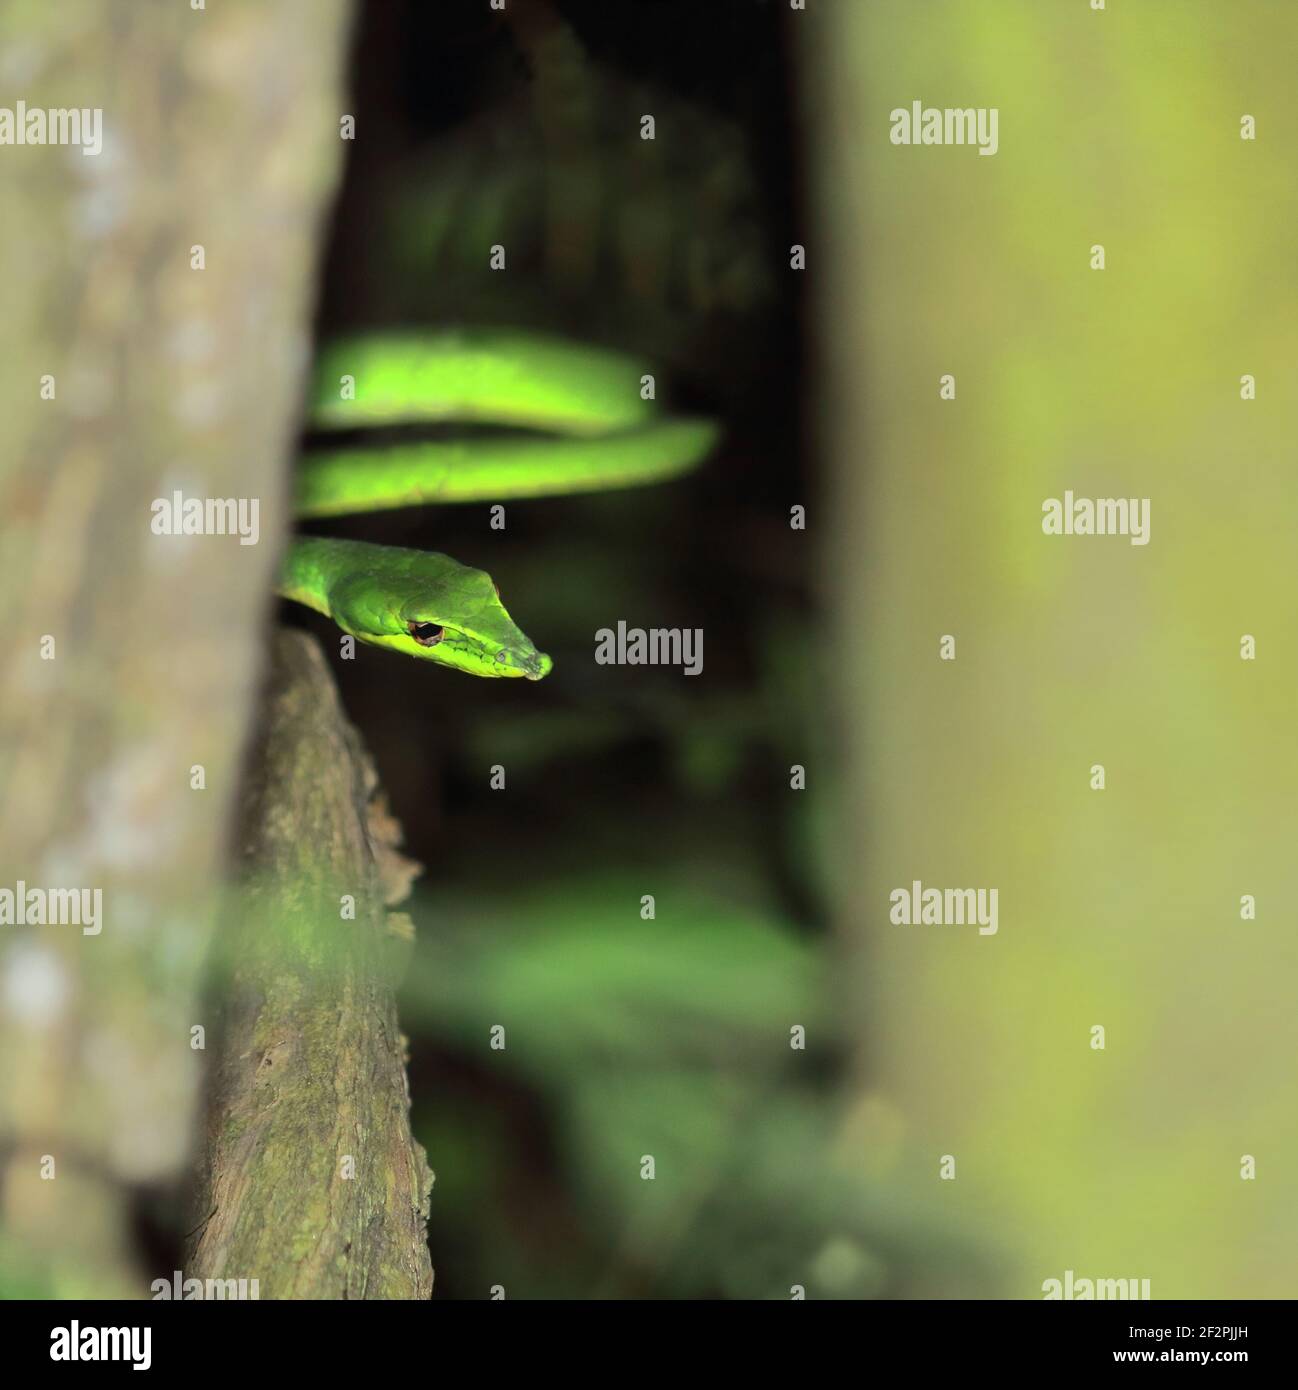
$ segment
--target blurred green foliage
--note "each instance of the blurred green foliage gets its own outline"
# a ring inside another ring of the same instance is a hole
[[[517,1296],[789,1297],[795,1284],[820,1297],[866,1297],[897,1291],[915,1277],[914,1232],[898,1233],[888,1202],[835,1147],[831,1078],[837,1042],[823,951],[775,917],[708,890],[667,866],[656,872],[655,920],[642,920],[639,908],[645,875],[632,867],[608,868],[478,895],[423,890],[414,911],[424,927],[400,1011],[421,1046],[441,1053],[442,1065],[416,1096],[415,1129],[434,1162],[433,1241],[452,1295],[485,1297],[492,1283]],[[970,1279],[977,1259],[944,1235],[943,1255]],[[793,1027],[806,1029],[808,1051],[789,1047]],[[504,1047],[490,1050],[491,1030],[502,1024]],[[652,1180],[641,1175],[645,1155],[655,1160]]]

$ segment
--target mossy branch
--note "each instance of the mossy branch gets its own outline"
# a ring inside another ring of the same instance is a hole
[[[416,868],[395,850],[400,831],[378,799],[373,765],[343,713],[322,653],[312,638],[288,631],[277,636],[261,737],[253,752],[237,831],[243,874],[235,910],[225,921],[217,975],[223,1018],[210,1085],[207,1138],[194,1208],[196,1223],[187,1277],[257,1280],[260,1298],[428,1298],[433,1284],[425,1227],[432,1176],[410,1129],[403,1039],[398,1030],[394,994],[409,919],[386,908],[404,897]]]

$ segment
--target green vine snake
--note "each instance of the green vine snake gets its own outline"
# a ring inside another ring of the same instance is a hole
[[[295,514],[304,518],[337,516],[420,504],[509,499],[612,489],[666,480],[693,468],[714,444],[718,429],[707,419],[665,417],[642,392],[642,368],[627,358],[599,349],[515,331],[481,331],[425,336],[371,336],[332,344],[319,359],[310,399],[310,424],[319,429],[351,429],[398,424],[467,423],[533,431],[347,447],[306,453],[298,468]],[[478,676],[542,679],[553,665],[511,619],[490,576],[441,554],[340,539],[295,536],[288,545],[277,592],[324,614],[355,639]]]

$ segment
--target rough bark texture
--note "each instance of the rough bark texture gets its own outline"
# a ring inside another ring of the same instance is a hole
[[[397,1027],[393,985],[409,941],[409,919],[384,908],[404,898],[417,867],[396,852],[399,830],[376,795],[376,775],[354,729],[347,723],[319,646],[303,633],[281,633],[276,644],[262,740],[253,753],[239,832],[246,877],[221,932],[223,1022],[214,1073],[189,1277],[257,1280],[262,1298],[428,1298],[433,1280],[424,1228],[432,1176],[410,1130],[403,1041]]]
[[[225,0],[200,11],[170,0],[64,0],[0,8],[0,83],[9,106],[102,108],[102,153],[51,144],[0,149],[0,289],[4,345],[0,376],[0,885],[102,890],[101,932],[85,936],[77,926],[0,927],[0,1158],[4,1227],[0,1235],[0,1285],[12,1292],[104,1295],[146,1291],[129,1249],[126,1203],[132,1184],[170,1181],[188,1161],[202,1053],[191,1048],[191,1028],[206,1022],[197,993],[260,658],[304,363],[320,224],[341,161],[339,83],[348,7],[344,0]],[[178,488],[193,497],[260,499],[260,543],[243,547],[231,536],[162,537],[151,533],[151,503]]]

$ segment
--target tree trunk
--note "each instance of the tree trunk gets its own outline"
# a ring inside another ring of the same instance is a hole
[[[433,1279],[424,1230],[431,1175],[410,1131],[403,1039],[397,1027],[393,985],[409,944],[409,918],[384,909],[405,897],[417,867],[396,852],[399,830],[376,795],[376,775],[354,729],[346,721],[320,648],[303,633],[281,633],[276,645],[262,739],[254,751],[238,830],[245,876],[222,929],[219,977],[224,1019],[212,1085],[189,1277],[259,1280],[259,1297],[428,1298]]]
[[[97,931],[70,924],[0,926],[0,1182],[6,1291],[104,1296],[146,1291],[128,1241],[127,1203],[133,1185],[173,1180],[189,1158],[201,1060],[193,1030],[208,1022],[198,991],[265,636],[263,623],[285,520],[285,475],[297,423],[321,220],[341,162],[339,83],[348,9],[345,0],[225,0],[206,9],[137,0],[67,0],[0,9],[4,88],[31,107],[101,108],[102,152],[31,143],[0,149],[0,239],[6,348],[0,379],[0,887],[101,892]],[[183,496],[258,500],[258,543],[227,535],[154,535],[152,502]]]

